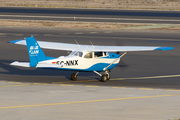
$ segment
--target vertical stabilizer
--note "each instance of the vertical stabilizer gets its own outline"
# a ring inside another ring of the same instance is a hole
[[[44,53],[37,42],[33,36],[31,37],[24,38],[26,39],[26,42],[27,46],[30,62],[30,66],[32,67],[36,67],[37,63],[41,61],[43,61],[47,59],[46,55]]]

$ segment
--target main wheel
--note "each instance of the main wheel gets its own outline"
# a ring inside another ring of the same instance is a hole
[[[101,76],[101,82],[106,82],[107,80],[107,75],[105,74]]]
[[[107,78],[107,80],[110,80],[110,74],[106,74]]]
[[[77,76],[76,73],[72,73],[71,75],[71,79],[72,81],[76,81],[77,80]]]

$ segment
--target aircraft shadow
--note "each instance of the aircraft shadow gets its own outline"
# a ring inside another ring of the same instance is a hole
[[[6,81],[9,78],[11,78],[12,81],[14,79],[12,79],[14,75],[19,76],[18,78],[23,77],[27,77],[31,78],[38,77],[38,81],[41,78],[46,79],[46,80],[42,80],[45,81],[47,81],[48,78],[49,79],[51,80],[49,82],[55,81],[60,82],[66,80],[66,81],[69,80],[70,82],[71,78],[72,77],[70,77],[72,73],[77,72],[75,71],[66,71],[62,70],[48,69],[42,69],[28,68],[12,66],[9,64],[13,62],[12,60],[0,60],[0,69],[1,79],[5,76],[9,75],[7,79],[6,77]],[[98,76],[92,72],[82,72],[77,75],[80,77],[85,77],[87,79],[95,79],[99,80],[100,79],[99,76]],[[29,81],[27,80],[26,82],[31,82],[31,80]],[[43,82],[41,80],[38,82]],[[13,75],[12,76],[12,77],[9,76]],[[4,70],[1,70],[2,69]],[[96,76],[98,77],[95,77]],[[55,80],[52,80],[53,79]]]
[[[0,60],[0,81],[2,80],[18,82],[43,83],[62,82],[67,83],[71,83],[70,76],[74,71],[69,71],[50,69],[43,69],[27,68],[12,66],[9,64],[14,61],[10,60]],[[92,72],[83,72],[77,75],[81,78],[75,82],[71,82],[74,84],[93,85],[113,86],[138,87],[144,87],[163,88],[177,88],[179,89],[180,84],[174,85],[170,84],[164,84],[162,81],[162,84],[158,83],[156,83],[156,79],[154,80],[146,80],[146,82],[140,80],[132,81],[134,80],[129,80],[121,81],[123,80],[117,81],[108,81],[108,84],[104,84],[107,82],[98,82],[100,81],[100,77],[94,73]],[[126,69],[128,68],[128,65],[120,63],[120,64],[116,66],[121,69],[121,68]],[[86,80],[94,80],[92,81],[87,81],[86,83]],[[79,81],[85,81],[83,82],[77,82]],[[98,81],[93,81],[96,80]],[[171,79],[170,82],[172,81]]]
[[[71,79],[70,77],[72,73],[77,72],[75,71],[66,71],[62,70],[48,69],[42,69],[28,68],[12,66],[9,64],[13,62],[12,60],[0,60],[0,68],[4,69],[5,70],[0,70],[0,74],[3,75],[13,75],[11,76],[16,75],[20,77],[18,78],[23,77],[39,77],[39,76],[43,78],[55,79],[59,79],[57,80],[53,80],[56,81],[61,81],[62,78],[64,82],[64,79],[68,80],[72,80]],[[94,73],[92,72],[80,72],[78,75],[78,77],[82,77],[86,79],[93,79],[100,80],[100,77]],[[118,66],[117,64],[117,67],[121,67],[122,70],[124,67],[128,67],[127,65],[123,65],[119,64]],[[10,77],[11,79],[13,78],[11,77]]]

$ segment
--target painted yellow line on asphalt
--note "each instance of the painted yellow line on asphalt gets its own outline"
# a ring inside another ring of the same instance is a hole
[[[148,79],[159,78],[163,78],[176,77],[180,77],[180,75],[167,75],[165,76],[157,76],[147,77],[143,77],[131,78],[126,78],[129,79]]]
[[[23,36],[23,34],[11,34],[9,35],[19,36]]]
[[[5,26],[8,28],[13,28],[15,26]]]
[[[109,79],[112,80],[126,80],[126,78],[115,78],[113,79]]]
[[[99,32],[88,32],[92,34],[98,33]]]
[[[15,83],[20,84],[22,82],[7,82],[10,83]]]
[[[85,87],[101,87],[99,86],[94,86],[88,85]]]
[[[114,37],[112,38],[114,39],[132,39],[145,40],[151,40],[164,41],[180,41],[179,39],[160,39],[146,38],[135,38],[121,37]],[[78,37],[85,38],[111,38],[113,37],[106,37],[101,36],[103,37],[97,36],[78,36]],[[66,34],[66,33],[60,33],[63,34],[61,35],[57,35],[53,34],[44,34],[44,36],[53,36],[60,37],[64,34]],[[10,33],[0,33],[0,35],[7,35]],[[77,37],[77,36],[63,36],[63,37],[71,37],[75,38],[73,37]],[[99,33],[97,32],[91,32],[94,33]],[[34,34],[33,36],[35,36]]]
[[[167,89],[167,91],[180,91],[180,90],[174,89]]]
[[[150,98],[164,97],[175,96],[179,96],[180,94],[169,94],[165,95],[158,95],[148,96],[134,97],[120,98],[108,99],[96,100],[82,101],[69,102],[61,103],[55,103],[43,104],[29,105],[15,106],[1,107],[0,108],[0,109],[4,109],[17,108],[33,107],[35,107],[48,106],[61,105],[76,104],[84,103],[88,103],[101,102],[112,101],[127,100],[137,99]]]
[[[58,84],[67,83],[71,83],[69,82],[53,82],[50,84]]]
[[[110,79],[113,80],[125,80],[138,79],[149,79],[162,78],[167,78],[180,77],[180,75],[166,75],[164,76],[158,76],[146,77],[142,77],[128,78],[120,78]]]
[[[166,75],[164,76],[157,76],[145,77],[141,77],[127,78],[119,78],[109,79],[112,80],[132,80],[145,79],[149,79],[162,78],[169,78],[180,77],[180,75]],[[100,82],[97,80],[86,80],[82,81],[75,81],[61,82],[53,82],[50,84],[59,84],[72,83],[85,82],[96,82],[94,81]]]
[[[9,33],[0,33],[0,35],[7,35]]]
[[[38,36],[38,34],[29,34],[29,36]]]
[[[149,90],[153,90],[153,88],[139,88],[137,89]]]
[[[44,36],[53,36],[53,34],[44,34]]]
[[[61,37],[61,35],[48,34],[44,34],[44,36],[50,36],[57,37]]]
[[[74,33],[77,34],[84,34],[81,32],[79,33]]]
[[[126,87],[111,87],[114,88],[128,88]]]
[[[75,85],[69,84],[60,84],[60,86],[73,86]]]
[[[132,39],[145,40],[151,40],[164,41],[180,41],[179,39],[160,39],[146,38],[135,38],[121,37],[110,37],[96,36],[62,36],[65,37],[70,37],[75,38],[73,37],[87,38],[106,38],[104,39],[108,38],[107,39],[111,38],[112,40],[112,38],[115,39]]]
[[[27,86],[32,84],[22,84],[20,85],[13,85],[1,86],[0,87],[10,87],[23,86]]]
[[[41,85],[47,85],[47,83],[34,83],[32,84]]]
[[[59,84],[72,83],[85,82],[90,82],[99,81],[97,80],[85,80],[83,81],[73,81],[61,82],[53,82],[50,84]]]
[[[135,38],[121,37],[113,37],[113,39],[132,39],[137,40],[135,39],[140,40],[149,40],[153,41],[151,40],[162,41],[180,41],[179,39],[158,39],[154,38],[156,39],[151,38],[153,39],[149,38]]]

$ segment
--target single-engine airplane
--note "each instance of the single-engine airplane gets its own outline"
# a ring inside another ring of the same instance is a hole
[[[11,65],[24,67],[45,68],[51,69],[70,70],[77,71],[77,73],[75,73],[71,74],[71,78],[74,82],[75,81],[79,72],[85,71],[89,72],[93,72],[101,76],[101,82],[105,82],[110,79],[109,71],[115,67],[119,62],[120,60],[127,52],[132,51],[146,51],[161,50],[165,51],[166,50],[170,50],[174,49],[173,47],[169,47],[143,46],[106,46],[86,45],[72,44],[62,43],[52,42],[38,41],[38,43],[32,35],[31,37],[24,38],[26,39],[24,40],[19,40],[9,41],[9,43],[11,43],[23,45],[27,45],[27,46],[30,62],[20,62],[16,61],[10,64]],[[73,51],[67,56],[61,56],[57,58],[51,57],[46,56],[42,50],[41,48],[59,50]],[[111,52],[125,52],[121,55],[114,53],[108,53]],[[99,72],[104,72],[104,74],[100,74]]]

